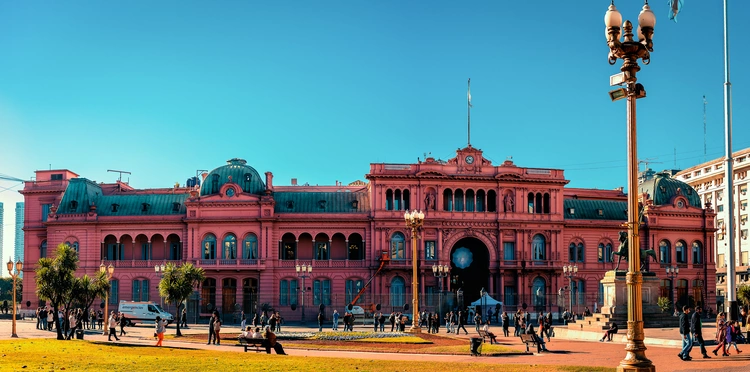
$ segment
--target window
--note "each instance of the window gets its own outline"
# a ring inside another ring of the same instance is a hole
[[[362,243],[358,242],[350,242],[348,248],[348,259],[351,260],[360,260],[364,259],[363,254]]]
[[[236,259],[236,249],[237,251],[236,242],[236,237],[232,234],[228,234],[224,239],[223,245],[222,256],[223,259]]]
[[[545,239],[540,233],[534,236],[532,243],[533,260],[546,260],[546,248]]]
[[[181,204],[177,202],[173,202],[172,205],[172,212],[176,212],[175,213],[180,211],[180,208]]]
[[[386,202],[385,209],[388,210],[393,210],[393,191],[389,189],[386,192]]]
[[[250,234],[245,237],[243,244],[243,255],[245,259],[259,259],[258,252],[258,243],[257,238],[254,234]]]
[[[119,297],[118,299],[119,291],[119,281],[116,279],[111,279],[110,282],[110,286],[109,301],[108,301],[110,305],[115,305],[119,303]]]
[[[435,252],[436,242],[434,241],[425,241],[425,259],[428,260],[435,260],[436,258],[436,250]]]
[[[297,245],[297,241],[282,241],[280,249],[282,250],[280,255],[283,260],[296,260]]]
[[[668,241],[664,240],[663,240],[659,242],[659,262],[662,264],[671,264],[670,249],[670,245]]]
[[[745,215],[741,215],[740,220],[741,225],[746,225],[748,220],[748,216],[746,213]]]
[[[354,299],[362,288],[363,288],[364,284],[363,280],[359,279],[347,279],[346,282],[346,296],[345,298],[346,304],[352,303]],[[358,299],[358,302],[367,303],[364,295]]]
[[[404,247],[405,241],[403,234],[396,232],[391,237],[391,259],[403,260],[405,257]]]
[[[453,211],[453,193],[451,189],[445,189],[443,193],[443,210],[446,211]]]
[[[670,302],[673,302],[672,287],[671,280],[669,279],[661,279],[660,282],[660,297],[665,297],[670,299]]]
[[[145,279],[141,280],[135,279],[132,283],[133,287],[132,294],[132,301],[149,301],[149,280]]]
[[[206,278],[203,282],[201,289],[202,306],[201,311],[203,313],[209,313],[209,306],[210,304],[212,309],[216,307],[216,279],[212,278]]]
[[[297,304],[297,295],[298,283],[296,279],[291,279],[289,280],[282,280],[280,283],[280,305],[285,306]]]
[[[504,289],[504,299],[505,305],[512,306],[513,306],[517,305],[516,298],[517,298],[516,289],[514,286],[505,286]]]
[[[107,251],[106,260],[124,260],[124,245],[119,243],[107,243]]]
[[[724,254],[718,254],[717,257],[717,268],[721,268],[726,267],[725,263]]]
[[[585,281],[581,280],[572,280],[571,283],[571,297],[574,305],[581,305],[585,304]]]
[[[141,259],[144,260],[148,260],[152,259],[152,247],[151,243],[145,242],[147,243],[142,243],[141,248]]]
[[[700,242],[697,241],[692,243],[692,260],[694,264],[701,264],[702,262],[702,247]]]
[[[41,205],[42,209],[42,213],[41,218],[43,222],[48,220],[48,216],[50,212],[50,207],[51,209],[52,204],[43,204]]]
[[[723,212],[724,210],[724,206],[722,205],[718,205],[717,207],[717,211],[719,212]]]
[[[150,208],[150,204],[148,203],[142,203],[141,213],[145,213],[149,212]]]
[[[219,185],[219,176],[218,174],[214,174],[212,175],[211,184],[211,193],[213,194],[218,193],[219,188],[218,183]]]
[[[313,283],[313,304],[318,305],[322,304],[327,306],[331,304],[331,283],[329,279],[316,279]]]
[[[63,180],[63,174],[51,174],[51,181],[56,181]]]
[[[743,266],[748,266],[748,251],[741,251],[740,254],[740,265]]]
[[[741,195],[745,195],[747,194],[747,190],[748,188],[747,184],[740,186],[740,193]]]
[[[170,251],[170,260],[181,260],[181,256],[182,246],[180,242],[173,242],[175,241],[169,243]]]
[[[583,243],[580,242],[577,244],[574,242],[569,244],[569,261],[572,262],[584,262],[584,247]]]
[[[405,303],[405,282],[403,278],[399,277],[395,277],[391,282],[390,295],[390,303],[392,307],[402,307]]]
[[[329,242],[317,242],[319,243],[315,243],[315,259],[318,260],[327,260],[330,258],[329,255]]]
[[[504,242],[504,260],[508,261],[512,261],[516,260],[516,257],[515,242]]]
[[[203,248],[203,256],[202,254],[203,259],[216,259],[216,237],[212,234],[208,234],[204,239],[202,244]]]
[[[687,254],[685,244],[682,240],[676,242],[675,246],[676,250],[676,262],[679,263],[687,263]]]
[[[612,244],[607,242],[606,246],[603,242],[598,245],[598,262],[609,263],[607,262],[612,262]]]
[[[252,174],[250,173],[245,173],[243,176],[242,184],[242,188],[244,192],[248,193],[251,192],[251,188]]]
[[[72,248],[78,255],[79,253],[79,243],[76,241],[75,241],[71,243],[70,241],[66,241],[65,244]]]
[[[741,238],[744,240],[746,240],[748,237],[748,229],[742,229],[740,233]]]
[[[77,208],[78,204],[78,202],[74,200],[69,202],[69,206],[70,212],[75,212]]]
[[[41,242],[40,249],[40,258],[46,258],[47,256],[47,241],[45,240]]]

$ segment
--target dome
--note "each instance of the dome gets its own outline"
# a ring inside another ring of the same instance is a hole
[[[697,192],[688,184],[673,178],[667,173],[657,173],[653,178],[646,181],[639,185],[639,194],[647,193],[653,201],[654,205],[658,205],[671,204],[674,197],[679,194],[685,197],[691,206],[701,208],[701,200]]]
[[[263,194],[266,188],[258,172],[253,168],[247,165],[244,159],[234,158],[227,161],[228,164],[217,168],[209,172],[202,185],[200,195],[203,196],[217,194],[223,185],[229,182],[235,183],[239,185],[243,192],[253,194]]]

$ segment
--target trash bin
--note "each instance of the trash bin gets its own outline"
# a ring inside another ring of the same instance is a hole
[[[470,346],[471,356],[480,356],[483,342],[483,338],[479,337],[475,338],[470,338]]]
[[[84,338],[84,331],[81,329],[76,329],[75,331],[75,335],[76,339],[83,340]]]

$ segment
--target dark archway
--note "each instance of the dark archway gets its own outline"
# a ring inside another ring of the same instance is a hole
[[[451,250],[451,278],[453,282],[452,287],[454,292],[461,288],[463,292],[463,305],[467,306],[481,297],[480,292],[482,288],[489,291],[488,285],[489,273],[489,263],[490,259],[488,250],[484,243],[475,238],[468,237],[461,239],[455,243]],[[458,303],[455,305],[459,306],[462,304]]]

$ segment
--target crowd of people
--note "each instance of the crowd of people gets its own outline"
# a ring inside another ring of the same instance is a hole
[[[54,309],[50,307],[44,306],[36,309],[35,313],[36,325],[36,329],[51,331],[56,331],[58,327],[66,340],[74,339],[76,330],[103,330],[104,326],[104,315],[102,311],[91,309],[87,311],[81,308],[69,309],[59,308],[57,314],[57,322],[55,322]],[[112,311],[107,320],[107,328],[110,334],[110,341],[112,336],[119,340],[116,333],[113,329],[119,328],[120,336],[127,334],[124,329],[129,324],[128,320],[124,314]]]

